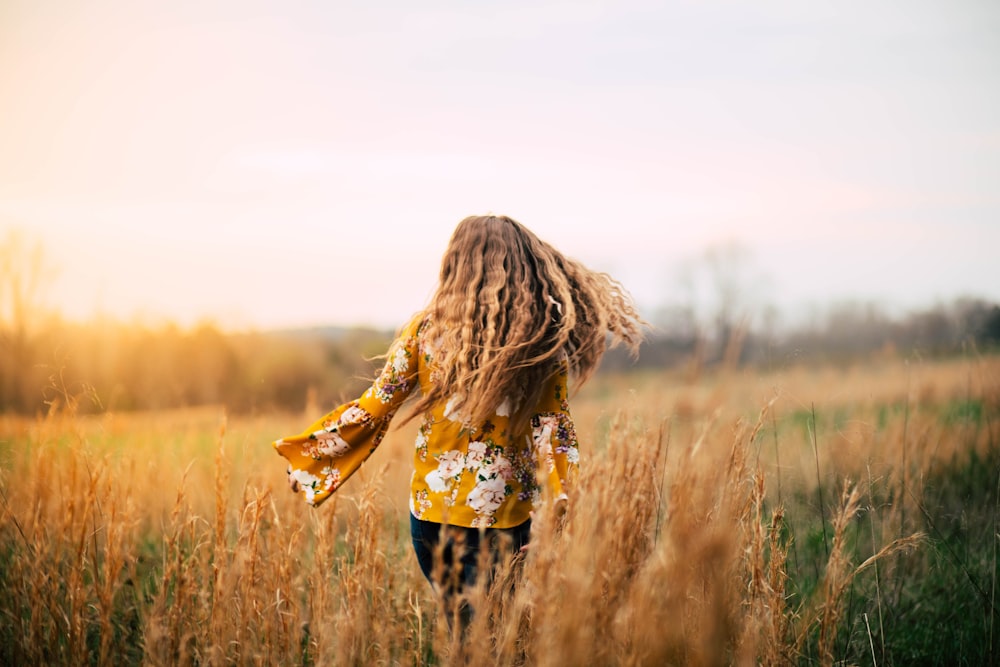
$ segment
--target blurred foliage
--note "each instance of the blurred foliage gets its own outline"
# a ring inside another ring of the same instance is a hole
[[[41,247],[14,231],[0,239],[0,411],[30,414],[45,411],[55,404],[73,401],[78,411],[158,409],[221,403],[234,412],[255,412],[273,409],[311,411],[357,397],[377,369],[376,356],[385,352],[393,332],[359,328],[324,327],[279,332],[227,333],[207,322],[188,330],[169,324],[154,326],[99,320],[84,324],[68,322],[40,307],[49,270]],[[702,369],[713,365],[766,367],[802,362],[841,363],[874,355],[939,356],[1000,347],[1000,305],[969,297],[894,319],[874,304],[840,303],[806,324],[782,331],[774,326],[775,313],[755,313],[753,294],[730,272],[739,253],[731,249],[718,257],[709,254],[710,293],[716,293],[717,311],[713,318],[695,318],[693,307],[658,313],[656,326],[636,361],[620,350],[612,350],[604,361],[604,370],[621,371],[637,367],[660,369],[686,366],[693,381]]]
[[[27,413],[46,412],[52,405],[74,401],[79,411],[159,409],[221,403],[234,412],[259,412],[275,409],[299,411],[318,405],[331,405],[358,394],[374,375],[377,361],[363,355],[363,350],[385,350],[392,333],[363,329],[322,330],[287,333],[226,334],[207,322],[187,331],[170,324],[154,327],[105,321],[83,325],[67,323],[53,317],[31,335],[18,338],[6,327],[0,327],[0,411]]]
[[[394,332],[362,328],[332,327],[272,332],[226,333],[208,322],[186,330],[168,323],[157,327],[104,320],[84,324],[70,323],[53,316],[19,325],[9,319],[0,321],[0,412],[33,413],[46,411],[51,404],[75,400],[79,411],[159,409],[221,403],[234,412],[258,412],[272,409],[301,410],[334,405],[357,396],[375,374]],[[764,366],[775,360],[837,363],[877,355],[948,356],[973,346],[986,350],[1000,342],[1000,307],[978,301],[966,301],[894,321],[871,310],[855,311],[830,318],[825,326],[796,331],[767,343],[754,332],[746,332],[738,364]],[[605,358],[604,370],[679,367],[694,362],[703,367],[731,362],[723,356],[704,353],[709,347],[659,331],[653,332],[635,361],[616,349]]]
[[[755,366],[765,368],[799,362],[840,364],[875,356],[942,357],[978,350],[984,352],[1000,348],[1000,305],[978,298],[960,298],[951,303],[943,303],[894,318],[876,304],[855,302],[836,304],[804,324],[779,330],[768,324],[753,328],[754,318],[748,317],[740,324],[714,330],[690,326],[682,317],[676,321],[661,319],[651,337],[641,350],[639,363],[648,366],[678,366],[689,363],[698,368],[719,365]],[[614,350],[604,365],[624,370],[631,363],[626,354]]]

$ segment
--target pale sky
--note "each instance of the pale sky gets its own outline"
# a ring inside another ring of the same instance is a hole
[[[995,0],[704,2],[589,1],[273,2],[1,0],[0,5],[0,233],[15,228],[42,242],[54,273],[45,300],[70,317],[172,318],[189,325],[205,317],[232,328],[341,324],[396,326],[425,303],[434,287],[441,254],[456,223],[466,215],[490,212],[512,215],[568,254],[621,278],[647,312],[682,297],[677,269],[715,243],[737,242],[751,253],[759,299],[786,311],[848,299],[873,300],[894,308],[920,307],[966,294],[1000,300],[1000,6]]]

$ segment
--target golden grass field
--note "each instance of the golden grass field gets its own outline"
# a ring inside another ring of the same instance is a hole
[[[795,366],[775,371],[741,370],[691,376],[680,372],[598,376],[571,401],[581,443],[582,473],[561,530],[542,512],[517,587],[472,592],[477,613],[464,642],[452,637],[409,546],[406,503],[414,425],[392,432],[362,470],[328,504],[314,510],[286,490],[283,461],[270,449],[272,439],[300,431],[317,414],[226,415],[222,407],[78,417],[70,401],[46,417],[0,417],[0,660],[3,664],[312,665],[526,664],[530,665],[919,664],[923,645],[912,626],[922,605],[934,608],[971,595],[981,611],[962,640],[973,665],[978,654],[996,661],[997,485],[996,452],[1000,434],[1000,357],[969,357],[944,361],[881,358],[840,368]],[[935,577],[957,582],[952,598],[936,600],[922,588]],[[985,547],[972,549],[983,521]]]

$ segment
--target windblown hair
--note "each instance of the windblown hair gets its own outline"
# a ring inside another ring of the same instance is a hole
[[[470,425],[479,425],[510,398],[512,429],[524,428],[546,382],[558,369],[559,360],[565,358],[577,383],[584,383],[597,367],[608,345],[623,344],[635,355],[643,338],[642,321],[630,296],[619,283],[606,274],[593,271],[557,251],[518,222],[503,216],[472,216],[461,221],[454,232],[442,261],[439,285],[425,313],[430,340],[434,340],[436,377],[433,389],[418,402],[414,416],[442,402],[456,397],[455,410]]]

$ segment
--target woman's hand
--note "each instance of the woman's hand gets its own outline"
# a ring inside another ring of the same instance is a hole
[[[297,493],[300,489],[299,484],[296,478],[292,476],[292,470],[290,466],[287,471],[287,481],[290,489],[293,493]]]

